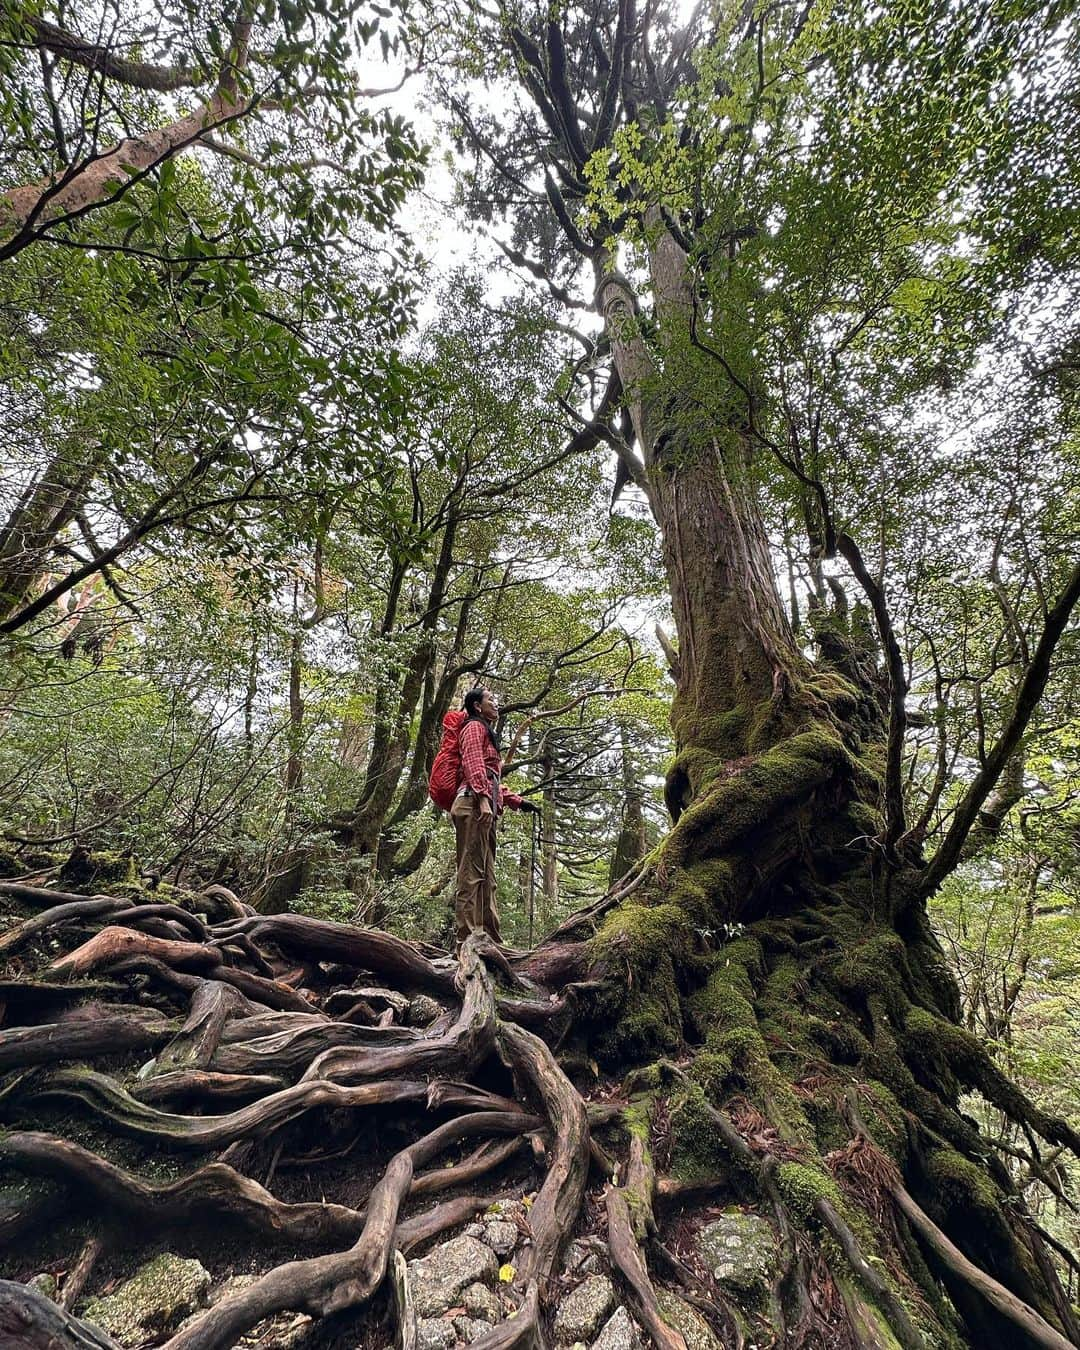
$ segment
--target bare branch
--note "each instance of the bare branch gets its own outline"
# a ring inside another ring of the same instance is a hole
[[[964,846],[984,804],[1016,751],[1047,684],[1054,652],[1080,596],[1080,563],[1077,563],[1061,594],[1049,612],[1043,631],[1018,689],[1012,712],[1007,724],[957,808],[951,826],[925,872],[920,890],[925,897],[931,895],[962,858]]]

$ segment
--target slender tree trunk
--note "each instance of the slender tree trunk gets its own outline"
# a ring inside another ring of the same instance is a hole
[[[414,650],[405,667],[400,686],[377,697],[373,743],[362,795],[355,809],[352,830],[353,847],[359,854],[372,857],[377,865],[380,834],[397,792],[410,747],[411,724],[425,684],[434,668],[437,655],[435,635],[451,576],[459,513],[453,506],[448,514]]]
[[[547,932],[552,924],[552,917],[558,905],[559,895],[557,797],[554,775],[554,760],[550,747],[545,747],[541,761],[542,778],[545,784],[542,792],[541,817],[541,853],[542,859],[541,900],[539,920],[541,931]]]
[[[681,717],[712,717],[784,696],[803,666],[775,584],[767,535],[756,499],[748,439],[743,425],[720,426],[693,410],[678,383],[702,380],[700,361],[688,345],[692,299],[687,282],[685,253],[667,231],[662,230],[651,252],[652,284],[667,340],[660,353],[662,368],[645,345],[635,316],[639,302],[624,277],[600,268],[596,303],[604,319],[651,486],[653,509],[659,526],[678,639],[677,693],[673,717],[678,737]]]
[[[400,858],[400,844],[393,834],[394,829],[426,804],[428,779],[442,733],[442,722],[454,699],[460,676],[460,663],[467,639],[475,592],[469,591],[461,601],[453,640],[438,677],[433,663],[429,668],[425,681],[420,716],[406,783],[397,805],[384,824],[378,847],[378,870],[382,876],[410,874],[420,866],[427,854],[430,842],[430,831],[422,832],[406,857]]]
[[[626,727],[620,725],[620,758],[623,788],[623,812],[621,825],[612,859],[609,876],[609,885],[613,886],[637,862],[645,856],[647,845],[643,807],[642,789],[636,775],[632,751]]]
[[[286,827],[290,835],[299,825],[299,795],[303,785],[304,715],[305,707],[302,692],[303,662],[303,633],[299,625],[297,597],[294,592],[294,629],[289,648],[287,751],[283,777]],[[278,861],[279,872],[268,885],[262,907],[265,913],[281,913],[290,909],[306,883],[309,859],[308,849],[302,846],[290,846]]]
[[[61,532],[73,521],[85,502],[88,488],[102,457],[101,449],[86,455],[68,447],[56,454],[38,478],[27,487],[0,531],[0,621],[17,611],[33,590],[38,578],[48,571],[52,551]]]

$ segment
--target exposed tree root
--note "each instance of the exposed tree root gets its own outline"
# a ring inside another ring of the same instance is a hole
[[[668,1326],[663,1320],[652,1284],[645,1266],[639,1243],[635,1236],[625,1195],[616,1187],[609,1187],[605,1197],[607,1213],[609,1243],[613,1261],[630,1288],[635,1309],[659,1350],[686,1350],[686,1344],[682,1334]]]
[[[111,1347],[70,1313],[117,1250],[139,1247],[141,1236],[223,1231],[253,1253],[263,1273],[173,1333],[167,1350],[223,1350],[266,1318],[291,1310],[318,1318],[363,1306],[391,1275],[401,1345],[416,1344],[404,1255],[460,1227],[498,1198],[532,1198],[506,1295],[517,1307],[472,1344],[483,1350],[546,1346],[569,1243],[585,1231],[604,1254],[633,1314],[659,1350],[685,1350],[686,1340],[666,1314],[665,1281],[734,1347],[765,1342],[807,1350],[973,1344],[1006,1326],[1018,1346],[1064,1350],[1072,1316],[1054,1292],[1051,1256],[1017,1206],[1000,1205],[1001,1268],[982,1263],[972,1217],[1009,1178],[967,1174],[985,1143],[957,1107],[958,1084],[973,1080],[1044,1137],[1074,1144],[1068,1130],[1028,1106],[961,1034],[905,944],[862,919],[854,937],[832,923],[827,904],[781,928],[764,924],[722,944],[704,926],[696,882],[651,860],[533,953],[506,953],[473,936],[456,958],[377,932],[290,915],[255,916],[231,896],[209,926],[179,906],[0,885],[0,892],[34,911],[0,936],[0,950],[23,975],[0,984],[7,1019],[0,1033],[0,1176],[13,1184],[0,1207],[0,1235],[46,1233],[67,1275],[59,1307],[18,1286],[0,1285],[0,1348],[10,1325],[26,1347]],[[776,1262],[752,1299],[718,1281],[693,1249],[697,1228],[726,1205],[748,1211],[775,1236]],[[933,1209],[933,1168],[959,1179],[955,1212]],[[625,1081],[602,1074],[637,1057],[642,1067]],[[865,1142],[872,1127],[892,1156]],[[596,1086],[591,1101],[572,1074]],[[658,1053],[656,1027],[671,1038]]]
[[[269,1191],[224,1163],[212,1163],[173,1183],[152,1184],[72,1142],[44,1133],[14,1131],[0,1139],[0,1159],[26,1174],[46,1176],[63,1181],[83,1205],[92,1200],[101,1212],[141,1220],[167,1230],[198,1220],[242,1225],[268,1240],[285,1240],[304,1246],[353,1241],[362,1227],[362,1215],[353,1209],[327,1202],[287,1204],[277,1200]]]
[[[1031,1340],[1046,1350],[1069,1350],[1074,1344],[1054,1328],[1034,1310],[998,1282],[975,1266],[929,1218],[902,1186],[895,1186],[893,1194],[899,1208],[941,1263],[966,1282]]]
[[[175,1031],[175,1025],[155,1012],[133,1009],[126,1013],[103,1016],[99,1018],[0,1031],[0,1071],[10,1068],[155,1048],[165,1043]]]
[[[76,1318],[31,1288],[5,1280],[0,1282],[0,1350],[122,1350],[118,1344],[93,1325]]]
[[[76,1262],[65,1280],[58,1299],[59,1306],[66,1312],[70,1312],[79,1298],[105,1245],[100,1237],[93,1236],[86,1242]]]

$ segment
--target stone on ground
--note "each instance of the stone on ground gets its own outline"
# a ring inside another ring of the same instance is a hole
[[[186,1259],[169,1252],[162,1252],[141,1268],[112,1294],[88,1300],[81,1314],[126,1346],[137,1346],[157,1332],[171,1330],[183,1317],[206,1304],[211,1281],[210,1273],[196,1259]]]
[[[668,1325],[682,1334],[688,1350],[723,1350],[721,1343],[704,1318],[680,1297],[665,1289],[657,1287],[655,1292],[662,1317]]]
[[[566,1270],[571,1273],[582,1276],[603,1273],[603,1263],[598,1249],[604,1250],[598,1239],[577,1239],[569,1247],[566,1258]]]
[[[493,1284],[498,1272],[498,1260],[489,1245],[467,1236],[461,1236],[431,1250],[424,1258],[408,1263],[408,1273],[415,1309],[420,1318],[429,1318],[444,1313],[454,1306],[463,1290],[474,1283]]]
[[[614,1288],[606,1276],[596,1275],[588,1278],[561,1301],[555,1315],[554,1328],[556,1344],[569,1345],[575,1342],[591,1340],[613,1309],[615,1302]]]
[[[456,1331],[451,1321],[438,1318],[420,1318],[417,1323],[417,1350],[450,1350],[456,1343]]]
[[[699,1232],[696,1242],[697,1248],[717,1280],[740,1292],[748,1292],[767,1288],[776,1268],[778,1256],[777,1240],[771,1224],[761,1216],[731,1208]]]
[[[405,1018],[407,1024],[413,1027],[425,1027],[429,1025],[439,1016],[442,1011],[441,1005],[434,999],[427,995],[417,994],[409,1001]]]
[[[499,1257],[504,1258],[511,1255],[520,1237],[519,1231],[514,1223],[499,1219],[485,1221],[483,1232],[483,1239]]]
[[[468,1316],[493,1324],[498,1321],[501,1315],[501,1308],[497,1295],[482,1283],[474,1283],[466,1288],[462,1296],[462,1303]]]
[[[464,1316],[458,1316],[453,1319],[453,1325],[459,1339],[466,1344],[470,1344],[491,1331],[491,1326],[487,1321]]]
[[[49,1272],[41,1272],[28,1281],[28,1287],[39,1293],[44,1297],[52,1301],[57,1301],[59,1294],[59,1288],[56,1276]]]
[[[642,1350],[642,1341],[635,1323],[625,1307],[619,1307],[604,1325],[599,1336],[593,1344],[592,1350]]]

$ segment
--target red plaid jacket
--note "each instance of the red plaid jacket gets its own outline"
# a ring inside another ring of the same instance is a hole
[[[502,790],[500,784],[503,765],[497,750],[482,721],[470,718],[463,724],[459,739],[462,769],[462,781],[475,796],[491,796],[497,814],[505,806],[519,810],[523,799],[519,794]]]

